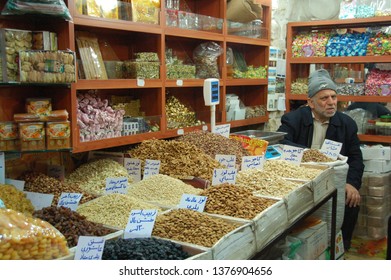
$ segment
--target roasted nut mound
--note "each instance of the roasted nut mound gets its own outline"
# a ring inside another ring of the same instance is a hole
[[[83,194],[79,203],[82,204],[96,198],[96,196],[88,194],[76,185],[74,184],[64,184],[59,180],[53,177],[51,177],[41,173],[31,172],[33,173],[26,173],[21,177],[25,182],[25,186],[24,190],[26,191],[42,193],[49,194],[53,194],[54,196],[52,203],[52,206],[57,206],[62,193],[64,192],[71,193],[79,193]]]
[[[204,211],[210,213],[224,215],[246,219],[253,219],[257,215],[270,206],[277,202],[276,200],[254,196],[250,189],[230,184],[223,184],[214,186],[203,191],[200,195],[208,197],[205,206]]]
[[[0,260],[14,260],[21,259],[26,260],[30,259],[41,260],[48,260],[63,257],[69,254],[69,250],[64,236],[55,228],[47,222],[34,218],[26,216],[19,212],[9,209],[0,209]]]
[[[76,246],[79,238],[79,236],[102,236],[110,234],[116,230],[107,228],[100,224],[89,221],[85,217],[74,211],[68,208],[64,207],[60,207],[50,206],[34,212],[33,216],[48,222],[52,225],[64,235],[67,241],[68,247],[72,247]]]
[[[167,140],[159,140],[153,139],[144,141],[135,148],[127,152],[131,155],[131,157],[140,159],[144,161],[146,159],[161,160],[160,173],[174,177],[183,176],[193,176],[203,178],[211,181],[213,174],[213,170],[216,168],[222,168],[218,161],[203,152],[193,144],[186,142],[182,142],[174,140],[169,141]]]
[[[191,256],[182,250],[182,246],[171,241],[154,238],[137,238],[135,239],[126,239],[106,240],[102,257],[103,260],[182,260]]]
[[[235,185],[247,188],[251,190],[253,194],[257,194],[267,196],[277,197],[279,198],[283,197],[301,185],[285,179],[280,176],[260,169],[246,169],[238,172],[236,180]]]
[[[316,149],[309,149],[304,151],[302,159],[302,162],[332,162],[335,161],[318,150]]]
[[[162,210],[155,205],[150,204],[128,196],[124,194],[115,193],[99,197],[85,204],[81,205],[77,208],[77,212],[86,217],[90,221],[106,225],[123,229],[126,227],[128,220],[130,214],[132,210],[143,209],[151,209]]]
[[[156,203],[170,207],[173,207],[179,204],[183,194],[199,194],[202,190],[194,187],[185,183],[178,179],[165,175],[161,174],[157,174],[134,184],[130,185],[127,195],[144,201],[147,201]]]
[[[65,184],[76,184],[85,192],[95,196],[103,195],[105,190],[106,184],[106,178],[127,177],[130,184],[132,181],[132,177],[129,176],[126,168],[117,162],[111,159],[100,159],[90,162],[86,163],[82,165],[72,172],[65,180]]]
[[[152,234],[154,236],[200,245],[206,247],[211,247],[220,239],[225,235],[234,230],[239,226],[238,224],[230,223],[222,219],[213,217],[188,209],[174,209],[166,213],[157,216]]]
[[[177,138],[178,141],[184,141],[189,142],[193,144],[199,148],[214,159],[217,154],[232,155],[236,155],[236,164],[239,165],[241,164],[241,160],[243,156],[250,156],[249,152],[245,149],[239,141],[206,131],[194,131]]]
[[[292,178],[304,180],[311,180],[317,177],[323,170],[312,168],[307,168],[302,166],[298,166],[290,162],[282,160],[267,160],[264,166],[264,171],[272,173],[285,178]]]
[[[15,186],[6,184],[0,184],[0,198],[4,203],[6,207],[6,208],[15,210],[16,211],[26,214],[27,213],[32,214],[34,210],[34,207],[29,199],[27,198],[25,193],[17,189]]]

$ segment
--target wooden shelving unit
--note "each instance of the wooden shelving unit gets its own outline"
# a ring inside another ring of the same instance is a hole
[[[267,37],[259,39],[228,35],[226,14],[227,6],[227,0],[187,0],[186,3],[193,13],[223,19],[223,26],[221,32],[213,32],[193,30],[167,26],[165,15],[165,1],[161,0],[159,24],[152,24],[95,17],[79,14],[75,7],[76,0],[65,0],[74,22],[67,22],[59,18],[43,17],[40,21],[30,20],[28,16],[3,16],[0,27],[30,30],[46,30],[58,33],[59,49],[77,51],[76,40],[76,32],[85,31],[97,34],[100,40],[105,40],[114,51],[120,60],[131,59],[133,54],[137,52],[157,52],[161,63],[160,70],[160,78],[155,80],[143,80],[142,87],[137,79],[86,80],[80,79],[75,83],[64,85],[26,85],[20,86],[9,84],[1,84],[0,105],[0,121],[11,121],[14,113],[23,112],[24,99],[28,97],[51,97],[54,102],[54,108],[65,108],[70,113],[72,145],[72,152],[76,153],[137,143],[144,140],[155,138],[161,139],[175,137],[179,133],[202,129],[210,129],[209,125],[195,126],[177,130],[171,130],[167,128],[165,109],[165,103],[166,91],[175,91],[183,101],[190,103],[195,111],[205,111],[209,110],[203,103],[203,79],[166,80],[165,53],[166,45],[170,43],[182,48],[187,54],[191,54],[194,48],[202,42],[211,41],[218,43],[224,50],[222,55],[218,59],[218,63],[220,78],[220,104],[216,109],[216,124],[224,124],[226,119],[225,96],[233,91],[238,94],[246,106],[266,105],[267,97],[267,79],[228,79],[225,62],[227,48],[232,45],[240,48],[244,53],[247,64],[257,67],[268,65],[271,23],[271,0],[262,0],[263,14],[263,26],[267,32]],[[147,116],[155,116],[160,119],[158,124],[160,131],[87,142],[81,142],[77,122],[77,93],[93,90],[99,95],[106,96],[113,92],[125,95],[129,94],[138,96],[141,101],[141,106]],[[267,122],[267,116],[230,122],[232,127],[237,127]],[[0,0],[0,9],[4,7],[6,0]],[[208,117],[204,116],[202,120],[208,123]]]
[[[289,112],[292,100],[307,101],[307,93],[297,94],[292,94],[291,84],[298,78],[307,78],[309,73],[310,64],[321,64],[325,65],[344,64],[355,64],[361,68],[364,64],[371,63],[391,63],[391,56],[362,56],[340,57],[293,57],[291,46],[294,39],[295,35],[301,32],[306,32],[318,30],[347,29],[364,29],[370,27],[387,26],[391,25],[391,16],[377,17],[362,19],[328,20],[322,21],[300,22],[290,22],[287,26],[287,46],[288,44],[286,59],[287,64],[286,75],[286,107]],[[391,102],[391,96],[360,96],[338,95],[338,101],[373,102]],[[387,136],[367,135],[359,135],[361,142],[368,142],[391,143],[391,137]]]

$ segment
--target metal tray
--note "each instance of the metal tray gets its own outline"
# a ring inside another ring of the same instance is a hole
[[[278,142],[284,138],[285,132],[270,132],[258,130],[247,130],[243,131],[234,132],[231,134],[239,135],[243,135],[247,136],[251,138],[257,138],[262,139],[269,142],[269,145],[278,144]]]

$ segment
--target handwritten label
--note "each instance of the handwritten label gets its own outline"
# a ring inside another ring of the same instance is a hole
[[[217,154],[215,157],[216,160],[221,164],[227,168],[227,169],[236,168],[236,156],[234,155],[225,155]]]
[[[4,184],[5,182],[5,157],[4,152],[0,152],[0,184]]]
[[[146,238],[151,237],[152,232],[158,211],[155,209],[142,209],[140,210],[132,210],[129,217],[127,225],[124,232],[124,239],[133,238]]]
[[[252,169],[263,169],[265,159],[263,155],[261,156],[246,156],[242,157],[242,159],[241,170]]]
[[[139,182],[141,179],[141,161],[140,159],[132,158],[124,158],[124,166],[126,169],[130,177],[133,178],[133,182]]]
[[[304,150],[303,148],[287,145],[284,145],[282,154],[281,159],[284,160],[285,160],[297,165],[300,165],[301,161],[303,156]]]
[[[235,169],[214,169],[213,173],[212,184],[213,185],[217,185],[225,183],[235,184],[236,180],[237,170]]]
[[[213,130],[212,133],[213,133],[224,136],[225,137],[229,138],[230,130],[230,124],[225,124],[221,125],[216,125]]]
[[[6,208],[6,207],[3,201],[0,199],[0,208]]]
[[[143,176],[143,179],[145,179],[151,176],[159,174],[160,166],[161,163],[160,160],[154,160],[146,159],[145,164]]]
[[[53,177],[61,181],[63,181],[65,177],[65,167],[60,165],[49,165],[47,169],[47,172],[48,176]]]
[[[117,193],[126,194],[128,190],[128,178],[124,177],[118,177],[114,178],[106,178],[106,184],[105,193],[108,194]]]
[[[137,81],[137,86],[142,87],[146,86],[145,85],[145,80],[143,79],[138,78]]]
[[[60,197],[58,203],[57,207],[64,207],[69,208],[73,211],[77,211],[76,210],[82,197],[82,194],[80,193],[71,193],[63,192]]]
[[[179,208],[189,209],[194,210],[199,212],[203,212],[206,203],[207,197],[205,196],[201,196],[189,194],[183,194],[180,201]]]
[[[105,239],[103,237],[89,236],[79,236],[78,243],[76,249],[75,256],[74,260],[101,260],[105,243]]]
[[[6,178],[5,180],[5,184],[9,184],[15,186],[18,190],[23,191],[24,189],[25,181],[21,180],[17,180]]]
[[[183,80],[177,80],[176,83],[177,86],[183,86]]]
[[[327,139],[325,139],[325,140],[323,143],[320,151],[327,156],[334,160],[336,160],[338,157],[342,148],[342,143],[334,141]]]
[[[35,210],[40,210],[43,208],[51,206],[52,202],[53,202],[54,194],[48,194],[33,192],[23,192],[27,195],[26,196],[31,202],[34,207]]]

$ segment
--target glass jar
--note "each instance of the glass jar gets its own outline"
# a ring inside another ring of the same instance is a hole
[[[376,121],[374,120],[368,120],[365,127],[365,134],[370,135],[374,135],[378,134],[376,132]]]

